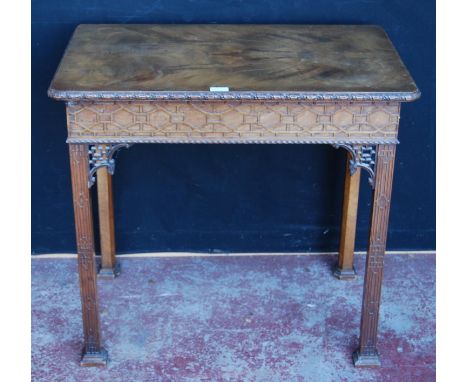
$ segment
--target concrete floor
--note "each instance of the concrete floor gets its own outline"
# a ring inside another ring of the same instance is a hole
[[[356,256],[356,267],[360,277],[355,281],[339,281],[330,274],[336,256],[270,256],[179,258],[138,258],[122,260],[122,275],[113,281],[99,281],[99,291],[103,340],[111,358],[107,368],[82,368],[78,366],[82,338],[78,280],[75,259],[33,259],[32,267],[32,381],[91,381],[134,382],[145,381],[312,381],[316,382],[359,381],[435,382],[435,255],[387,255],[381,308],[379,348],[383,366],[378,369],[357,369],[352,366],[351,354],[358,342],[364,256]]]

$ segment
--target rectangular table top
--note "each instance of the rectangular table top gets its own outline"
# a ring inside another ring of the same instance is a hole
[[[108,24],[97,25],[85,24],[77,27],[49,89],[49,96],[63,100],[207,100],[214,99],[307,100],[410,101],[419,98],[418,89],[383,29],[377,26],[334,25],[119,25]],[[222,87],[225,91],[215,91],[214,87]]]

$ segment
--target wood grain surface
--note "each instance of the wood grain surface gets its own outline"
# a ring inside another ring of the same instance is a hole
[[[348,93],[359,93],[361,97],[393,97],[399,100],[410,100],[419,97],[419,91],[383,29],[377,26],[273,25],[106,25],[80,25],[75,32],[49,90],[49,94],[57,99],[78,98],[127,99],[142,98],[161,98],[168,97],[177,99],[201,96],[212,98],[234,96],[240,98],[244,96],[264,98],[281,97],[289,93],[299,92],[306,97],[353,97]],[[209,92],[212,86],[224,86],[229,88],[229,92]]]

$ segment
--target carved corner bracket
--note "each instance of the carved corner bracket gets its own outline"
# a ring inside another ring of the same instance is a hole
[[[368,181],[373,190],[375,186],[375,174],[374,170],[375,164],[375,157],[376,151],[374,146],[368,145],[359,145],[339,144],[335,144],[334,147],[338,149],[339,148],[343,148],[351,154],[351,158],[349,162],[349,169],[351,176],[355,173],[358,168],[362,168],[366,170],[369,174]]]
[[[113,157],[118,150],[122,148],[128,148],[133,144],[125,143],[121,143],[117,144],[103,144],[91,145],[88,152],[90,157],[89,163],[90,165],[88,176],[88,187],[91,188],[95,183],[96,179],[95,175],[98,169],[102,167],[106,167],[109,174],[113,175],[115,170],[115,160]]]

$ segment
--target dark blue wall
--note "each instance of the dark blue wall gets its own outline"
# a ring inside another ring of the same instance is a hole
[[[422,98],[417,102],[403,105],[393,198],[393,206],[390,219],[389,249],[435,249],[435,1],[382,0],[250,1],[223,1],[71,0],[32,0],[32,7],[32,249],[33,253],[74,251],[75,246],[66,137],[64,105],[46,97],[47,88],[74,28],[81,23],[299,23],[378,24],[385,28],[422,92]],[[326,146],[246,145],[138,145],[120,154],[114,179],[117,243],[118,252],[165,251],[307,251],[336,250],[338,245],[345,153]],[[357,249],[365,249],[368,228],[370,191],[362,178]]]

